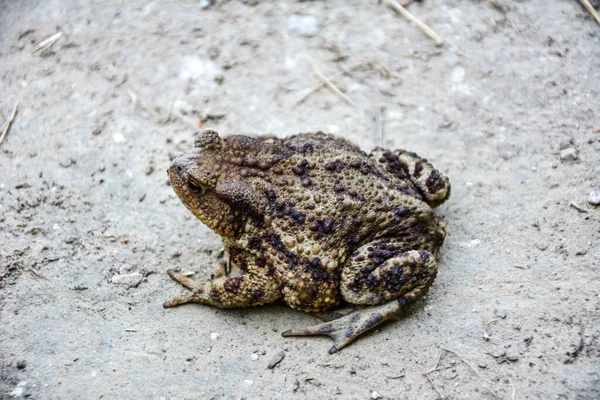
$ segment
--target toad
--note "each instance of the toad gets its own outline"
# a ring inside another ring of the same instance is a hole
[[[188,295],[165,302],[165,308],[191,303],[197,303],[223,308],[257,306],[281,300],[291,307],[309,312],[322,312],[335,309],[344,304],[365,306],[347,313],[322,313],[326,316],[339,316],[312,327],[287,330],[282,336],[328,335],[333,341],[332,353],[344,347],[360,335],[403,311],[426,294],[436,275],[439,252],[445,238],[445,226],[432,211],[450,196],[450,181],[425,159],[410,151],[376,148],[369,155],[345,139],[320,132],[300,134],[285,138],[236,136],[220,137],[215,131],[207,130],[195,136],[195,148],[174,159],[168,171],[171,185],[183,203],[192,213],[221,237],[228,256],[228,262],[221,262],[211,279],[200,282],[174,270],[167,271],[170,277],[191,291]],[[241,276],[231,275],[230,262],[241,270]]]

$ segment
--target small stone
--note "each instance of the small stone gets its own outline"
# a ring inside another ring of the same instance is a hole
[[[503,312],[499,312],[497,315],[499,318],[504,319],[508,316],[507,315],[506,311],[501,311]]]
[[[250,358],[254,361],[257,361],[259,359],[259,355],[257,353],[253,353]]]
[[[371,394],[371,399],[374,399],[375,400],[379,398],[380,397],[377,391],[373,391]]]
[[[479,361],[478,366],[479,368],[484,369],[488,367],[488,365],[486,363],[480,362]]]
[[[589,203],[595,206],[600,205],[600,187],[596,188],[589,193],[588,200]]]
[[[288,30],[297,34],[301,36],[307,37],[311,37],[316,35],[319,31],[318,20],[313,16],[292,15],[288,17]]]
[[[223,72],[220,66],[209,59],[202,59],[195,56],[188,55],[183,57],[182,63],[180,69],[179,78],[186,81],[192,79],[204,82],[209,82],[214,80],[218,76],[222,75]]]
[[[210,336],[211,340],[217,340],[220,335],[219,333],[213,332],[209,334],[211,335]]]
[[[582,256],[588,253],[587,252],[586,250],[580,250],[576,252],[576,256]]]
[[[207,9],[212,6],[216,3],[216,0],[200,0],[198,4],[201,9]]]
[[[272,369],[283,360],[285,356],[285,352],[281,351],[280,351],[272,358],[268,364],[267,368],[270,369]]]
[[[18,360],[16,364],[17,369],[21,369],[21,370],[26,368],[26,360]]]
[[[116,284],[120,284],[128,287],[129,288],[134,288],[138,286],[144,278],[139,272],[135,272],[130,274],[116,275],[112,277],[111,282]]]
[[[537,248],[542,251],[544,251],[549,247],[549,243],[544,241],[540,242],[539,241],[536,245],[536,249]]]
[[[454,68],[451,74],[451,80],[455,83],[461,83],[464,81],[465,75],[465,70],[463,67],[459,66],[455,68]]]
[[[562,162],[574,161],[578,159],[578,152],[575,148],[571,147],[570,147],[560,151],[560,158]]]
[[[126,139],[124,135],[120,132],[114,132],[112,136],[114,142],[118,144],[120,144],[126,142]]]

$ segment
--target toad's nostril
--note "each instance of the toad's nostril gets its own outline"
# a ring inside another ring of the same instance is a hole
[[[181,165],[177,165],[176,167],[178,172],[182,172],[183,171],[183,167]]]

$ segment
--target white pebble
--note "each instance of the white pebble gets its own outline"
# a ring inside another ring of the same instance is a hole
[[[142,281],[143,277],[139,272],[135,272],[130,274],[116,275],[112,277],[111,282],[117,284],[121,284],[130,287],[136,287]]]
[[[205,81],[213,81],[217,76],[221,76],[223,72],[220,66],[212,61],[207,59],[202,59],[198,57],[188,55],[183,57],[180,69],[179,78],[183,80],[195,79]]]
[[[373,391],[371,394],[371,399],[378,399],[379,397],[379,395],[377,391]]]
[[[464,81],[465,75],[465,70],[463,67],[459,66],[455,68],[454,68],[451,74],[451,80],[455,83],[461,83]]]
[[[578,153],[576,149],[572,147],[570,147],[565,149],[560,152],[560,157],[561,161],[573,161],[577,160],[578,156]]]
[[[209,334],[211,335],[210,336],[211,340],[216,340],[220,335],[219,333],[213,332]]]
[[[124,135],[120,132],[117,132],[113,133],[112,137],[114,141],[114,142],[118,144],[126,142],[126,139]]]
[[[244,383],[247,385],[252,385],[253,383],[253,381],[248,379],[244,380]]]
[[[251,358],[253,361],[257,361],[259,359],[259,355],[255,353],[254,352],[251,356]]]
[[[310,37],[315,36],[318,32],[319,28],[317,19],[313,16],[308,16],[292,15],[288,17],[288,30],[297,34],[301,36]]]
[[[588,202],[593,205],[600,205],[600,187],[597,188],[593,190],[589,193]]]

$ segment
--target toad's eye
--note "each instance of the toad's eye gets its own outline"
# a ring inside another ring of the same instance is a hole
[[[205,193],[205,188],[196,182],[192,180],[188,180],[187,184],[189,189],[195,194],[199,196],[203,196]]]

